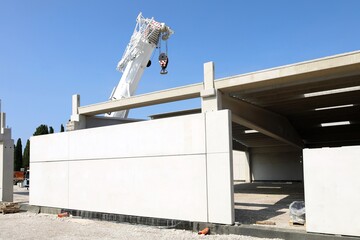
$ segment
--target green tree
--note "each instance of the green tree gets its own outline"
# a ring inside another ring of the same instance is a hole
[[[19,171],[22,166],[23,159],[22,152],[22,143],[20,137],[17,141],[16,145],[14,145],[14,171]]]
[[[40,126],[36,128],[36,130],[33,135],[34,136],[49,134],[48,126],[43,124],[40,125]]]
[[[50,126],[49,129],[49,134],[50,134],[54,133],[54,130],[52,126]]]
[[[23,158],[23,162],[22,166],[26,169],[28,166],[29,168],[30,152],[30,142],[28,139],[25,147],[24,150]]]
[[[61,124],[60,132],[64,132],[65,129],[64,128],[63,124]]]

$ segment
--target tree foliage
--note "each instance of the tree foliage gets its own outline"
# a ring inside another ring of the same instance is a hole
[[[60,132],[64,132],[65,130],[63,124],[61,124]]]
[[[49,129],[49,134],[50,134],[54,133],[54,130],[52,126],[50,126]]]
[[[23,160],[23,164],[22,166],[26,169],[28,166],[29,168],[30,152],[30,142],[31,141],[27,140],[26,145],[24,149]]]
[[[23,164],[22,147],[22,143],[20,137],[17,141],[16,145],[14,147],[14,171],[19,171]]]
[[[43,124],[40,125],[40,126],[36,128],[36,130],[33,135],[34,136],[49,134],[48,126]]]

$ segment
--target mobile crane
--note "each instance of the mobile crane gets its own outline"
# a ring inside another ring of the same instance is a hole
[[[117,70],[124,72],[117,86],[113,90],[110,97],[111,100],[126,98],[134,95],[145,68],[151,66],[151,61],[150,59],[153,52],[157,47],[161,49],[161,41],[167,41],[170,36],[175,32],[164,23],[157,22],[152,18],[144,18],[141,12],[137,18],[134,31],[122,57],[117,66]],[[161,74],[166,74],[167,72],[166,68],[168,64],[167,47],[166,48],[166,52],[159,55],[159,63],[161,67]],[[124,111],[111,112],[104,115],[108,117],[127,118],[128,114],[128,110],[122,110]]]

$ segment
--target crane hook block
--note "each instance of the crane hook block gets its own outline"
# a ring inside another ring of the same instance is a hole
[[[169,60],[166,54],[165,53],[161,53],[159,56],[159,61],[161,68],[160,74],[166,74],[169,72],[166,70]]]

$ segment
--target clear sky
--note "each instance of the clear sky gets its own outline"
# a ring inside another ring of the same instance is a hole
[[[71,114],[71,95],[81,94],[81,106],[106,101],[121,76],[115,69],[132,34],[138,13],[142,12],[145,17],[153,17],[158,21],[167,23],[176,32],[168,42],[169,56],[168,76],[159,75],[160,68],[157,64],[157,52],[152,67],[147,68],[139,85],[137,94],[146,93],[201,82],[203,78],[203,63],[210,61],[215,62],[215,77],[220,78],[313,59],[353,51],[360,49],[360,1],[356,0],[235,0],[231,1],[187,0],[183,1],[93,0],[0,0],[0,98],[2,102],[1,110],[7,114],[7,124],[12,130],[14,140],[21,138],[24,146],[26,141],[40,124],[51,126],[58,132],[61,124],[65,126]],[[131,110],[129,117],[136,118],[145,118],[149,115],[164,112],[200,107],[200,100],[190,100],[182,102]]]

